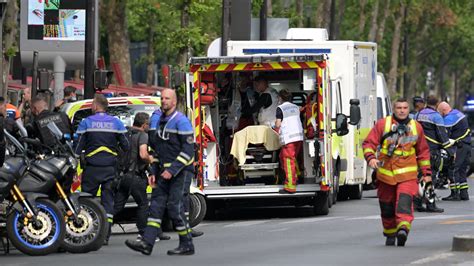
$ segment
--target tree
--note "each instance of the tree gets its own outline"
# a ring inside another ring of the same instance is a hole
[[[391,95],[399,95],[399,91],[397,89],[398,66],[399,54],[399,49],[401,41],[402,24],[404,17],[405,4],[403,0],[401,0],[399,4],[399,8],[395,18],[394,31],[392,39],[391,50],[390,69],[389,71],[387,85]]]
[[[13,0],[14,1],[8,1],[6,8],[3,29],[3,44],[4,50],[2,51],[3,59],[3,73],[1,73],[1,77],[0,81],[1,83],[0,88],[2,88],[1,95],[2,97],[6,98],[7,96],[8,75],[10,71],[11,59],[19,50],[17,41],[18,37],[18,13],[19,11],[18,2]]]

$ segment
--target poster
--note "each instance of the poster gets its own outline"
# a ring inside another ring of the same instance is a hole
[[[33,40],[53,40],[76,41],[85,41],[86,0],[28,0],[28,39]]]

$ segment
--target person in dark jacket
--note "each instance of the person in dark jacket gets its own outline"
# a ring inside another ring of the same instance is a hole
[[[450,188],[451,192],[450,196],[443,198],[442,200],[452,201],[469,200],[467,177],[467,167],[469,166],[471,153],[471,131],[469,126],[467,117],[463,113],[456,109],[452,109],[450,105],[446,102],[441,102],[438,106],[438,110],[444,118],[444,123],[447,129],[450,140],[456,147],[456,154],[454,164],[451,164],[448,172],[448,178],[450,182]]]

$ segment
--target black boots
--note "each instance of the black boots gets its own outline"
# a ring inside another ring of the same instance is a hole
[[[461,200],[459,190],[455,189],[452,189],[451,192],[450,196],[449,196],[442,198],[442,200],[447,201],[459,201]]]
[[[191,234],[192,238],[194,238],[202,236],[204,233],[201,231],[199,231],[192,229]]]
[[[189,234],[190,235],[180,236],[179,237],[179,245],[176,249],[170,250],[166,253],[169,255],[193,255],[194,253],[194,244],[193,246],[191,235]]]
[[[125,242],[126,246],[135,251],[140,252],[145,255],[151,255],[153,248],[153,246],[148,244],[142,240],[126,240]]]
[[[385,245],[388,246],[394,246],[396,241],[396,237],[394,236],[389,236],[385,238],[387,239],[386,240]]]
[[[459,191],[459,195],[461,200],[465,201],[469,200],[469,198],[468,189],[466,188],[464,189],[460,189]]]
[[[420,212],[426,212],[426,208],[423,205],[423,201],[421,197],[422,196],[415,196],[413,199],[414,207],[415,211]]]
[[[439,213],[443,213],[444,211],[444,209],[440,208],[437,207],[434,201],[433,203],[427,202],[426,207],[426,212]]]
[[[397,237],[396,235],[397,241],[397,246],[405,246],[406,241],[407,239],[407,235],[408,235],[406,231],[402,229],[397,232]]]

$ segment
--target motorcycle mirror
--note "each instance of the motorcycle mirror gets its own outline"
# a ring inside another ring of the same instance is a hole
[[[15,121],[15,122],[18,127],[20,136],[23,137],[28,137],[28,134],[26,128],[24,126],[22,121],[20,120],[22,119],[18,119],[16,120]]]
[[[24,153],[25,151],[25,147],[14,137],[5,129],[4,130],[5,135],[9,141],[11,141],[14,146],[16,146],[21,153]]]

